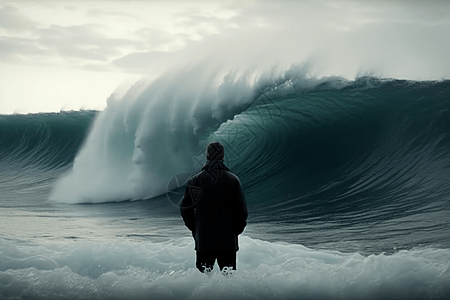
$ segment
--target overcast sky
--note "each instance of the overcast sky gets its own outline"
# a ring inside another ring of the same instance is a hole
[[[144,75],[152,78],[165,71],[190,63],[220,62],[222,70],[260,66],[268,67],[278,65],[286,68],[289,64],[309,62],[312,75],[319,76],[341,76],[351,79],[365,73],[381,76],[419,80],[450,78],[450,5],[449,1],[246,1],[177,1],[18,1],[0,1],[0,114],[39,112],[86,109],[104,109],[107,97],[119,86],[129,84]]]

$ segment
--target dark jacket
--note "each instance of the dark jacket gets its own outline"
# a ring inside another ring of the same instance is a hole
[[[238,251],[238,235],[242,233],[246,225],[246,221],[248,214],[245,200],[238,177],[229,171],[229,169],[221,162],[216,162],[212,163],[208,161],[201,172],[191,177],[188,182],[184,196],[180,203],[181,214],[186,225],[192,232],[195,242],[195,251]]]

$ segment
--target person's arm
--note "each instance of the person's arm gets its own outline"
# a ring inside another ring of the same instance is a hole
[[[189,191],[189,186],[191,182],[191,180],[189,180],[188,184],[186,187],[184,195],[180,203],[180,212],[187,228],[188,227],[194,234],[195,230],[195,210],[194,212],[195,207]]]
[[[236,215],[235,224],[236,234],[241,234],[246,226],[246,222],[248,215],[248,214],[245,197],[243,193],[241,185],[239,181],[237,181],[237,184],[235,190],[236,208],[235,213],[236,211]]]

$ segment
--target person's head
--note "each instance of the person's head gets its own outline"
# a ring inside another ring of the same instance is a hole
[[[212,142],[208,145],[207,150],[207,160],[210,161],[223,161],[224,157],[224,146],[219,142]]]

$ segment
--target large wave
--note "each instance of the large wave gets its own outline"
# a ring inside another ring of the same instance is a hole
[[[108,106],[97,118],[83,148],[75,159],[72,171],[58,183],[50,199],[65,202],[99,202],[149,198],[166,192],[168,183],[172,177],[179,173],[193,172],[197,169],[192,158],[203,149],[210,134],[216,130],[223,123],[243,111],[257,93],[287,80],[283,75],[246,73],[237,72],[225,74],[201,65],[171,72],[152,82],[141,81],[136,84],[122,97],[112,95],[108,101]]]
[[[408,81],[363,77],[353,81],[336,78],[313,79],[302,69],[295,68],[278,76],[255,77],[256,81],[247,76],[230,75],[215,85],[202,85],[203,90],[196,90],[195,81],[177,85],[178,91],[168,84],[178,78],[182,83],[187,74],[173,74],[154,83],[140,82],[120,98],[113,94],[104,112],[78,112],[51,114],[2,116],[2,167],[1,182],[3,199],[28,198],[32,201],[47,198],[52,188],[51,199],[62,202],[106,202],[148,198],[166,192],[173,176],[193,173],[200,168],[204,160],[204,147],[211,140],[220,140],[226,147],[225,163],[241,178],[251,212],[252,236],[273,241],[279,240],[307,244],[305,238],[320,231],[320,239],[310,237],[317,243],[336,249],[367,251],[391,251],[394,246],[408,249],[412,246],[425,245],[448,248],[448,201],[450,197],[448,150],[450,146],[450,81]],[[354,236],[360,233],[366,237],[363,244],[336,246],[336,236],[359,243]],[[258,232],[258,222],[263,226],[268,221],[277,223],[283,228],[284,236],[280,236],[280,230]],[[162,198],[147,200],[158,206]]]
[[[3,116],[1,120],[2,132],[1,154],[3,191],[14,193],[23,187],[29,190],[40,184],[50,188],[63,171],[68,173],[57,185],[51,198],[63,202],[104,202],[149,198],[166,192],[168,182],[178,173],[192,173],[199,169],[204,159],[202,152],[209,140],[220,140],[226,147],[226,163],[242,179],[248,200],[254,208],[264,211],[277,211],[273,218],[285,218],[306,211],[311,219],[319,207],[321,216],[346,218],[357,212],[359,220],[374,220],[427,211],[440,211],[450,195],[448,180],[450,166],[448,162],[449,134],[450,85],[448,81],[428,81],[424,82],[392,80],[363,77],[353,81],[336,78],[312,79],[302,68],[293,68],[279,75],[251,76],[247,74],[227,74],[221,82],[210,75],[199,88],[199,78],[186,81],[190,72],[172,74],[151,83],[140,81],[122,97],[111,96],[106,111],[99,113],[91,111],[48,114]],[[92,120],[99,115],[88,136]]]
[[[201,167],[204,148],[208,141],[221,140],[227,149],[226,162],[242,178],[251,201],[280,206],[307,205],[309,197],[326,200],[344,211],[350,195],[371,206],[407,194],[417,200],[425,193],[436,194],[435,199],[448,195],[449,187],[443,178],[448,177],[449,168],[445,153],[449,146],[449,81],[422,82],[378,79],[364,76],[352,82],[341,78],[312,79],[304,68],[294,67],[285,72],[224,74],[187,69],[182,72],[170,73],[153,82],[140,81],[121,97],[110,96],[107,109],[98,116],[84,147],[74,161],[73,170],[57,184],[51,198],[62,202],[103,202],[150,198],[167,192],[167,186],[172,177],[180,173],[193,173]]]

